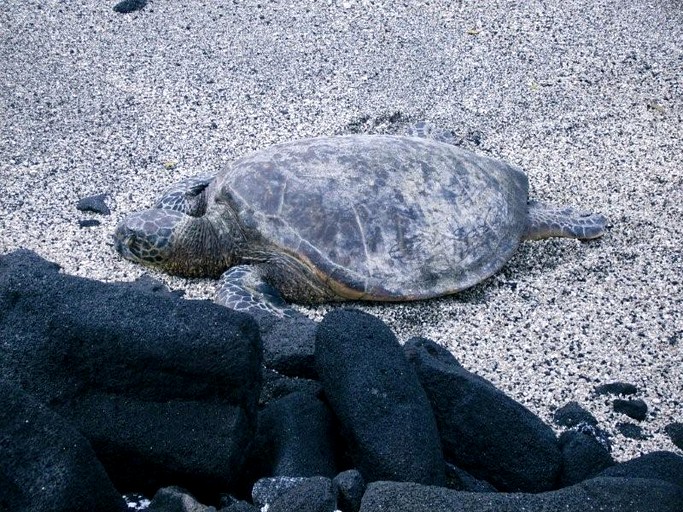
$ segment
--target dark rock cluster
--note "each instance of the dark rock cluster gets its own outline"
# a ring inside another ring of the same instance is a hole
[[[151,284],[106,284],[60,274],[57,267],[26,250],[0,256],[0,510],[62,511],[117,511],[132,510],[133,492],[151,497],[150,512],[254,512],[267,505],[269,511],[342,512],[487,510],[508,511],[536,510],[617,511],[683,511],[683,458],[670,452],[653,453],[615,465],[606,439],[593,417],[574,403],[557,411],[556,420],[568,429],[559,437],[540,419],[484,379],[464,369],[446,349],[418,337],[401,346],[385,323],[360,311],[340,309],[329,313],[319,326],[303,317],[278,321],[241,314],[205,301],[186,301]]]

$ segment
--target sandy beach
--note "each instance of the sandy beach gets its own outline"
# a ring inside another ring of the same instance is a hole
[[[192,298],[212,298],[215,281],[175,278],[126,262],[113,251],[112,232],[127,213],[150,207],[165,188],[185,177],[214,173],[249,151],[297,138],[355,133],[393,133],[420,119],[453,131],[464,148],[519,165],[528,173],[532,198],[605,214],[612,225],[602,239],[589,242],[561,239],[524,243],[508,265],[491,279],[457,296],[408,304],[354,304],[387,321],[402,340],[423,335],[447,347],[467,369],[485,377],[550,423],[555,409],[574,399],[593,413],[611,436],[617,461],[660,449],[679,451],[663,431],[667,423],[683,422],[683,9],[676,1],[587,0],[511,2],[481,1],[250,1],[240,2],[150,0],[144,9],[127,14],[113,12],[114,1],[8,1],[0,4],[0,254],[25,247],[60,265],[65,273],[106,281],[132,280],[146,272]],[[592,396],[595,386],[616,381],[634,383],[650,411],[640,423],[612,410],[612,396]],[[79,198],[106,193],[111,216],[77,211]],[[642,439],[626,438],[616,426],[624,422],[642,426]],[[316,318],[334,306],[301,309]],[[98,219],[99,226],[79,227],[83,219]]]

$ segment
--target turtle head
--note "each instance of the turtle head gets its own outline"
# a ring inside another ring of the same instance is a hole
[[[173,274],[190,277],[218,275],[232,264],[225,256],[227,247],[221,243],[210,222],[204,217],[193,217],[177,211],[165,209],[150,209],[129,215],[118,225],[114,234],[115,249],[126,259]]]

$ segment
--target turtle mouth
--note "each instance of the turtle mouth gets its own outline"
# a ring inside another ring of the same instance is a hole
[[[138,262],[142,261],[140,250],[141,248],[136,236],[123,223],[118,226],[113,236],[115,250],[124,258],[131,261]]]

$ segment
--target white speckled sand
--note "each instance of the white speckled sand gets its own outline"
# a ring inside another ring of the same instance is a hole
[[[683,12],[676,1],[580,0],[512,2],[435,0],[430,2],[267,0],[241,2],[151,0],[144,10],[123,16],[112,11],[113,1],[10,0],[0,3],[0,254],[24,246],[61,265],[66,273],[104,280],[132,280],[146,270],[120,259],[112,250],[111,235],[117,221],[131,211],[149,207],[163,188],[185,176],[211,172],[250,150],[298,137],[349,133],[353,128],[377,132],[391,128],[386,120],[399,111],[398,121],[425,119],[482,142],[466,141],[465,147],[516,163],[528,171],[534,198],[601,211],[614,225],[602,240],[588,244],[566,239],[524,244],[503,272],[462,296],[413,304],[368,307],[391,324],[402,339],[419,334],[446,344],[466,367],[487,378],[549,422],[554,409],[573,399],[587,407],[614,436],[615,456],[620,460],[658,449],[676,449],[662,430],[671,421],[683,421],[683,52]],[[617,433],[614,425],[629,418],[611,412],[611,397],[590,398],[595,385],[618,380],[637,384],[651,412],[642,425],[647,441],[630,440]],[[108,192],[113,212],[109,217],[81,213],[74,208],[79,197]],[[155,274],[191,297],[210,297],[213,282],[177,279]],[[102,225],[79,229],[78,220],[96,217]]]

